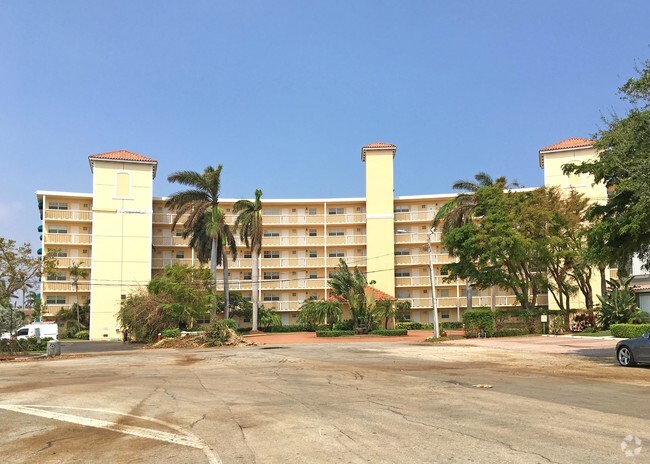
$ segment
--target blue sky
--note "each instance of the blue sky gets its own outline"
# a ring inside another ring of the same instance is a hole
[[[4,168],[0,191],[0,236],[38,243],[35,189],[91,192],[91,176],[86,156],[124,148],[159,160],[155,195],[165,195],[177,190],[165,180],[169,173],[182,169],[202,170],[207,164],[223,164],[222,197],[251,197],[257,187],[269,198],[364,196],[364,174],[359,147],[374,141],[390,141],[398,146],[395,162],[395,188],[397,196],[449,192],[451,183],[480,171],[515,179],[527,187],[542,184],[542,173],[537,164],[537,149],[568,137],[588,137],[599,128],[601,116],[612,110],[626,112],[615,90],[633,74],[635,65],[650,57],[650,4],[647,0],[605,1],[285,1],[55,1],[4,0],[0,8],[0,157]]]

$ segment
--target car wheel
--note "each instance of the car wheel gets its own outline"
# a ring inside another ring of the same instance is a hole
[[[627,346],[624,345],[619,348],[617,354],[617,359],[620,365],[624,367],[631,367],[636,365],[631,349]]]

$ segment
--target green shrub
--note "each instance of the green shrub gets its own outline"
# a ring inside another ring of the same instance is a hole
[[[264,327],[262,330],[267,333],[276,332],[283,332],[281,333],[290,332],[303,332],[309,330],[303,325],[277,325],[275,326]]]
[[[354,336],[355,332],[352,330],[320,330],[316,331],[316,336],[319,337],[333,337]]]
[[[465,326],[466,334],[466,338],[475,338],[479,333],[483,333],[488,337],[492,336],[494,329],[494,325],[495,321],[494,314],[490,309],[478,309],[476,310],[468,310],[463,313],[463,322]]]
[[[345,330],[353,330],[353,321],[349,320],[344,320],[346,321],[339,321],[333,324],[333,330],[338,330],[336,331]]]
[[[620,338],[634,338],[639,337],[646,333],[650,332],[650,324],[614,324],[610,326],[611,334],[613,337]]]
[[[409,322],[398,322],[396,325],[396,329],[417,330],[426,330],[433,329],[433,323]]]
[[[89,331],[87,330],[82,330],[75,333],[74,338],[82,340],[89,340]]]
[[[182,334],[181,333],[180,329],[176,328],[172,328],[168,329],[164,329],[161,334],[162,334],[162,338],[174,338],[178,337]]]
[[[581,333],[595,333],[596,331],[597,330],[593,327],[588,327],[581,331]]]
[[[513,337],[518,336],[529,335],[529,331],[526,329],[502,329],[497,331],[496,331],[491,335],[494,337]]]
[[[248,333],[252,331],[252,327],[247,327],[249,328],[238,328],[237,331],[238,333],[243,334]]]
[[[465,326],[464,325],[462,321],[449,321],[445,322],[440,322],[440,327],[441,331],[448,330],[456,330],[461,329]]]
[[[407,335],[407,329],[380,329],[376,330],[372,330],[371,333],[372,335],[387,336],[403,336]]]
[[[235,336],[235,321],[231,319],[216,319],[211,322],[206,331],[205,336],[208,346],[221,346],[227,343]]]

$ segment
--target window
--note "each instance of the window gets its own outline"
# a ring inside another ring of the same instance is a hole
[[[279,216],[280,214],[280,209],[278,208],[271,208],[267,209],[263,209],[264,215],[271,216]]]
[[[467,297],[467,288],[462,288],[461,291],[461,296],[463,297]]]
[[[309,229],[308,234],[309,237],[316,237],[317,235],[317,230],[315,229]]]
[[[396,249],[395,251],[395,255],[398,256],[406,256],[410,255],[410,250],[408,249]]]
[[[343,215],[344,213],[344,208],[340,207],[335,207],[333,208],[329,208],[328,210],[328,214],[331,215]]]
[[[245,271],[243,274],[243,280],[248,280],[248,281],[252,280],[252,272],[248,271]]]
[[[65,202],[56,202],[53,201],[49,202],[49,209],[56,210],[68,210],[68,204]]]
[[[245,294],[243,294],[243,296],[244,300],[249,301],[253,300],[252,299],[252,295],[249,293]]]
[[[265,250],[264,253],[264,258],[267,259],[275,259],[279,258],[279,250]]]
[[[448,250],[446,248],[442,247],[440,247],[440,253],[443,254],[447,254],[448,252]]]
[[[176,229],[175,232],[175,236],[178,237],[182,237],[185,231],[182,229]]]
[[[244,251],[244,253],[243,255],[244,259],[251,259],[252,257],[252,252],[250,251]]]
[[[411,297],[411,295],[410,290],[406,289],[398,289],[396,292],[396,297],[399,299],[407,299]]]
[[[395,277],[410,277],[410,270],[404,269],[399,269],[395,271]]]
[[[50,281],[65,281],[66,279],[66,273],[65,272],[61,272],[57,273],[47,274],[47,280]]]
[[[312,216],[317,214],[317,209],[315,208],[308,208],[308,213],[311,217]]]
[[[48,254],[53,257],[67,257],[67,250],[61,249],[57,249],[50,251],[48,249]]]
[[[448,319],[450,318],[450,314],[449,311],[447,311],[443,310],[441,313],[441,318],[444,319]]]
[[[116,175],[116,184],[115,193],[116,197],[121,198],[126,198],[130,197],[131,193],[131,183],[130,174],[126,172],[118,172]]]
[[[328,252],[328,257],[333,258],[340,258],[345,257],[345,252],[342,250],[332,250]]]
[[[82,252],[82,254],[88,254],[88,250],[87,249],[83,249]]]
[[[66,303],[66,297],[63,295],[47,295],[46,298],[46,304],[51,305],[65,305]]]
[[[344,236],[344,230],[342,229],[330,229],[328,232],[328,236],[332,237],[333,236]]]
[[[441,289],[440,292],[440,297],[449,297],[449,290],[447,289]]]
[[[318,257],[318,253],[317,250],[309,250],[309,258],[316,258]]]
[[[309,275],[309,279],[317,279],[318,277],[318,273],[315,271],[310,271]]]
[[[265,230],[264,233],[264,237],[279,237],[280,235],[279,231],[275,230]]]
[[[269,271],[265,271],[263,275],[265,281],[266,280],[279,280],[280,278],[280,273],[276,271],[271,272]]]
[[[184,251],[176,251],[175,256],[176,259],[184,259],[185,257]]]
[[[311,293],[310,292],[308,298],[311,299],[316,299],[318,298],[318,294],[314,292]]]
[[[394,212],[397,213],[404,213],[409,212],[410,209],[409,206],[405,205],[396,205],[394,209]]]
[[[48,233],[55,234],[67,234],[68,232],[67,226],[55,225],[52,225],[48,226]]]
[[[280,301],[280,299],[279,294],[273,293],[268,293],[263,295],[263,301]]]
[[[440,271],[440,275],[443,276],[447,276],[449,274],[449,270],[444,266],[443,266]]]

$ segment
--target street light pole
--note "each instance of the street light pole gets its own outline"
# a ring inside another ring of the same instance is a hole
[[[432,254],[431,241],[431,237],[434,232],[435,234],[435,228],[432,228],[427,234],[428,251],[429,261],[429,273],[432,293],[431,298],[432,298],[433,314],[434,334],[434,338],[439,338],[440,334],[438,320],[438,312],[436,291],[434,277]]]

